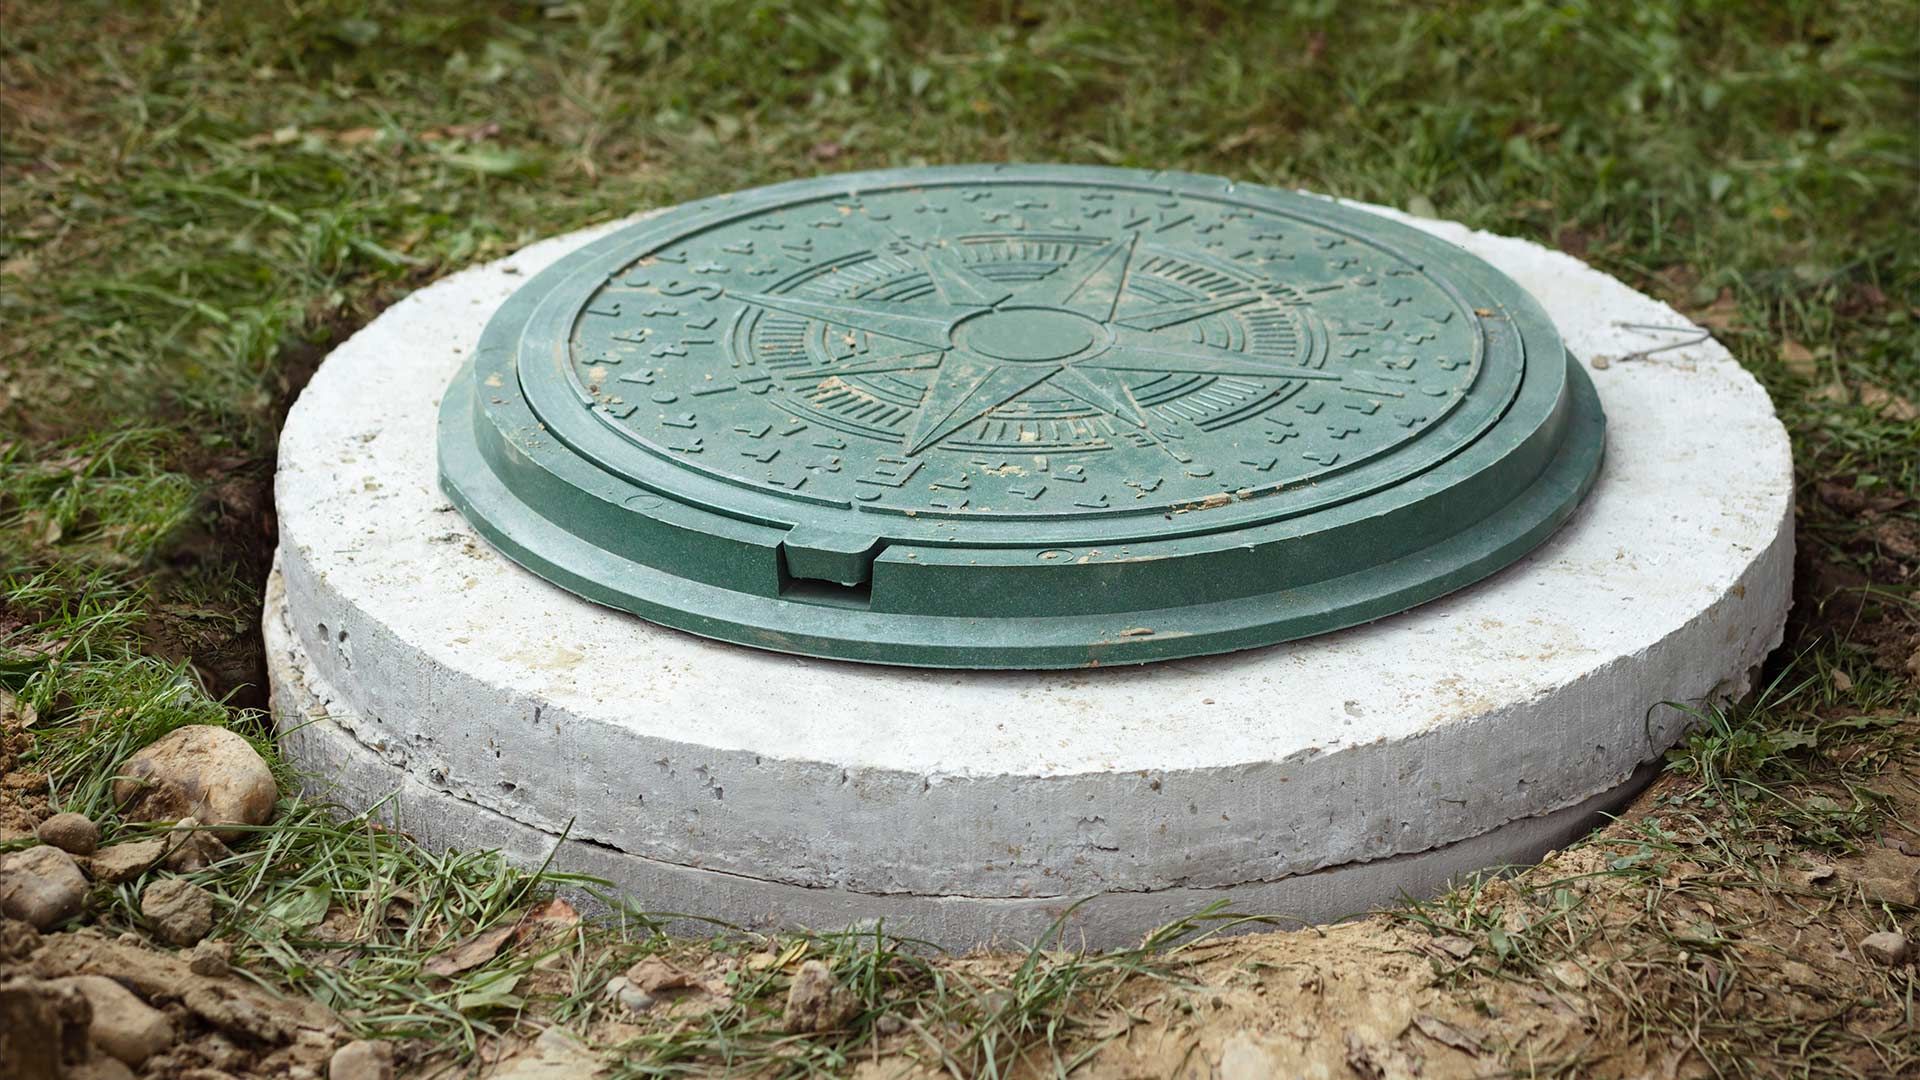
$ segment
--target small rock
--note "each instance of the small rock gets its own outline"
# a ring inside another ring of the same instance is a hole
[[[112,979],[101,975],[78,975],[56,981],[81,992],[93,1009],[88,1029],[89,1038],[96,1047],[130,1066],[137,1067],[174,1042],[175,1028],[168,1018]]]
[[[119,769],[122,778],[113,784],[112,795],[130,820],[173,821],[191,817],[212,827],[223,840],[232,841],[244,833],[221,826],[263,824],[270,818],[279,792],[267,763],[238,733],[212,725],[191,725],[171,731],[130,758]]]
[[[624,989],[616,990],[613,995],[630,1009],[639,1013],[661,1007],[668,1009],[675,1018],[683,1018],[725,1007],[731,1000],[731,995],[723,980],[707,978],[677,966],[661,957],[649,956],[635,963],[626,971],[623,979]]]
[[[63,812],[48,818],[37,827],[36,836],[44,843],[58,848],[74,855],[90,855],[96,850],[99,839],[99,828],[91,819],[79,813]]]
[[[100,849],[89,859],[87,867],[95,881],[108,884],[120,884],[134,879],[160,863],[167,856],[168,846],[164,840],[153,839],[118,843]]]
[[[875,1021],[874,1030],[882,1036],[889,1036],[897,1034],[905,1029],[905,1023],[898,1017],[892,1014],[884,1014]]]
[[[182,878],[167,878],[149,884],[142,893],[141,908],[143,915],[154,924],[154,931],[163,941],[176,946],[190,946],[201,940],[212,929],[214,909],[212,895]]]
[[[194,946],[189,965],[191,971],[199,975],[216,978],[223,977],[230,972],[232,948],[229,943],[211,940],[201,940]]]
[[[46,930],[78,915],[84,910],[88,884],[72,857],[60,848],[43,845],[16,852],[0,860],[0,914],[27,922],[38,930]]]
[[[355,1040],[344,1045],[334,1052],[329,1062],[327,1074],[329,1080],[391,1080],[394,1074],[390,1048],[386,1044],[362,1040]]]
[[[1881,931],[1869,935],[1860,942],[1860,950],[1872,960],[1885,966],[1894,967],[1904,964],[1910,956],[1910,944],[1904,935],[1891,931]]]
[[[628,982],[643,992],[655,996],[660,996],[666,992],[698,988],[699,982],[692,974],[658,957],[648,957],[637,962],[626,971],[625,976]]]
[[[203,827],[198,819],[189,817],[178,822],[164,839],[169,848],[162,864],[168,869],[180,873],[196,872],[230,857],[232,852],[211,829]]]
[[[655,998],[636,987],[624,975],[610,979],[603,989],[604,996],[637,1014],[651,1010],[657,1002]]]
[[[836,1030],[850,1020],[859,1007],[852,994],[838,984],[826,963],[819,960],[808,960],[801,965],[793,980],[782,1015],[783,1028],[788,1032],[796,1034]]]
[[[8,918],[0,918],[0,963],[11,963],[23,961],[40,946],[41,936],[36,928],[23,920]]]

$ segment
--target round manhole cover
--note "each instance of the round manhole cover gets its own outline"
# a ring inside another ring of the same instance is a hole
[[[1202,176],[1082,167],[1014,166],[877,171],[784,184],[680,206],[605,237],[533,278],[499,310],[441,408],[440,459],[444,488],[479,530],[516,561],[578,594],[686,631],[783,651],[856,660],[951,667],[1047,668],[1142,662],[1267,644],[1376,619],[1474,581],[1520,557],[1569,515],[1599,468],[1604,421],[1592,390],[1537,304],[1490,265],[1418,230],[1324,200]]]

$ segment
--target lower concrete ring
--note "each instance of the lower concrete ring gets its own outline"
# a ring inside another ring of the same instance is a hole
[[[1690,721],[1682,706],[1745,691],[1750,672],[1781,637],[1792,564],[1788,442],[1758,384],[1710,340],[1591,372],[1610,421],[1607,463],[1578,515],[1529,557],[1471,588],[1375,624],[1271,648],[1129,669],[1058,672],[925,671],[795,658],[691,637],[580,600],[515,567],[476,537],[436,487],[433,424],[440,395],[493,310],[522,279],[605,229],[564,236],[446,280],[399,303],[328,358],[290,416],[280,450],[281,566],[266,617],[276,708],[292,759],[333,780],[336,798],[363,807],[398,792],[389,812],[431,843],[498,846],[537,862],[566,834],[555,864],[611,878],[646,908],[686,911],[749,925],[802,924],[824,929],[883,915],[893,930],[952,946],[1035,937],[1078,897],[1100,897],[1074,913],[1075,938],[1110,945],[1217,898],[1302,918],[1337,918],[1486,865],[1528,860],[1569,837],[1628,790]],[[1685,339],[1691,328],[1677,313],[1564,255],[1449,224],[1401,218],[1473,250],[1535,294],[1582,363]]]

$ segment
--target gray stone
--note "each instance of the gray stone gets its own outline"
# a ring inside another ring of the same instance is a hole
[[[114,781],[112,795],[130,821],[174,821],[192,817],[214,828],[222,839],[231,841],[244,834],[225,825],[263,825],[271,816],[279,792],[269,767],[247,741],[234,731],[211,725],[190,725],[173,730],[132,756],[119,770],[122,779]]]
[[[141,912],[153,925],[154,932],[163,940],[175,946],[190,946],[200,941],[212,929],[214,914],[213,898],[209,893],[183,878],[165,878],[148,885],[142,893]]]
[[[0,914],[26,922],[39,930],[46,930],[84,912],[88,882],[68,853],[56,847],[42,845],[13,853],[0,860]]]
[[[44,843],[61,849],[71,854],[83,856],[93,854],[99,842],[99,828],[91,819],[82,814],[71,812],[63,812],[49,817],[36,828],[36,836]]]

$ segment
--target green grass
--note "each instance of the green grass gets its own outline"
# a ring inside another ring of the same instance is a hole
[[[1753,703],[1739,708],[1713,707],[1698,715],[1698,727],[1683,746],[1669,754],[1669,771],[1696,782],[1675,804],[1718,816],[1717,830],[1738,833],[1750,842],[1771,840],[1813,851],[1842,853],[1857,849],[1882,821],[1887,799],[1859,778],[1876,775],[1889,758],[1910,748],[1912,717],[1896,710],[1911,693],[1890,679],[1877,679],[1878,686],[1848,695],[1827,694],[1829,701],[1815,701],[1823,684],[1830,690],[1832,682],[1810,673],[1788,687],[1786,680],[1798,672],[1782,671]],[[1839,745],[1849,751],[1844,763],[1820,751]]]
[[[1876,3],[1154,4],[1099,2],[388,3],[192,4],[0,3],[0,595],[0,687],[38,710],[34,755],[53,804],[108,815],[105,782],[127,750],[180,723],[225,722],[259,739],[256,616],[272,524],[266,495],[279,412],[324,350],[407,290],[538,237],[665,203],[821,171],[959,161],[1054,160],[1183,168],[1393,204],[1555,244],[1707,321],[1773,395],[1796,449],[1802,584],[1790,652],[1757,705],[1702,714],[1700,733],[1670,761],[1677,787],[1607,874],[1644,891],[1647,924],[1587,922],[1566,883],[1520,884],[1527,932],[1490,920],[1473,889],[1411,912],[1483,945],[1459,978],[1529,978],[1601,936],[1671,959],[1679,930],[1655,924],[1673,890],[1654,874],[1683,833],[1711,873],[1680,891],[1741,889],[1800,856],[1855,851],[1888,812],[1870,777],[1912,752],[1920,697],[1906,665],[1920,619],[1912,544],[1920,517],[1920,441],[1909,403],[1920,402],[1920,3]],[[439,980],[422,973],[430,957],[534,904],[529,882],[486,853],[439,856],[314,803],[292,802],[227,865],[203,871],[256,976],[347,1009],[360,1030],[472,1050],[558,967],[567,987],[540,992],[565,1020],[592,1016],[600,983],[644,951],[679,950],[639,917]],[[843,1071],[884,1014],[910,1021],[935,1065],[955,1075],[1066,1071],[1087,1047],[1086,1019],[1127,979],[1178,977],[1166,943],[1112,955],[1043,950],[988,979],[869,934],[778,941],[826,956],[860,995],[860,1020],[837,1037],[800,1039],[777,1030],[784,968],[741,984],[723,1015],[637,1039],[623,1059],[632,1076],[759,1061],[789,1075]],[[1650,960],[1645,984],[1618,984],[1620,1023],[1709,1033],[1717,1053],[1792,1064],[1788,1035],[1705,1007]],[[363,934],[344,954],[301,919],[329,910]],[[1799,1050],[1810,1073],[1838,1043]],[[106,918],[137,926],[125,894]],[[402,891],[414,916],[387,918]]]

